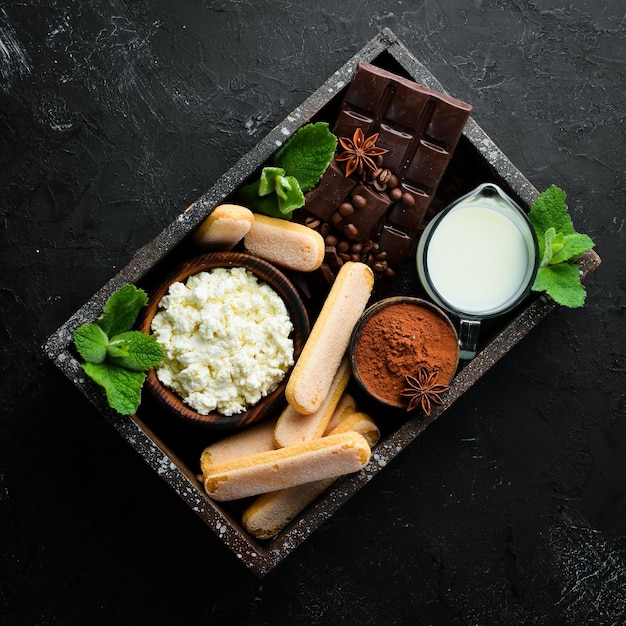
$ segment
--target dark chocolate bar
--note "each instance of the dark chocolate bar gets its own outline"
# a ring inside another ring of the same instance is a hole
[[[318,187],[306,196],[305,210],[329,224],[325,231],[334,230],[350,241],[377,242],[379,249],[388,252],[388,265],[393,269],[398,267],[406,258],[470,114],[471,105],[367,63],[360,62],[342,103],[333,131],[337,137],[352,140],[359,128],[366,138],[378,134],[375,145],[388,151],[376,159],[376,169],[366,168],[346,178],[344,163],[334,159]]]

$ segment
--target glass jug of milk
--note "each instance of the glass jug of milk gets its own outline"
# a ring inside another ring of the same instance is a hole
[[[524,211],[495,184],[485,183],[448,206],[429,223],[419,241],[417,252],[417,265],[419,277],[428,295],[440,306],[460,319],[459,339],[462,359],[471,359],[476,354],[480,321],[503,314],[518,305],[528,293],[535,279],[538,265],[538,246],[533,227]]]

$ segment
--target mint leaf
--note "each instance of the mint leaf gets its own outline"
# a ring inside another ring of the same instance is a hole
[[[530,210],[529,217],[538,239],[540,250],[544,250],[545,244],[544,238],[546,231],[550,228],[554,228],[557,233],[563,233],[563,235],[574,234],[574,228],[565,203],[566,195],[564,191],[553,184],[537,198]]]
[[[106,363],[97,364],[85,363],[82,368],[92,380],[104,388],[109,406],[122,415],[130,415],[136,412],[140,402],[141,390],[146,374],[142,372],[134,372],[112,364]]]
[[[538,292],[545,291],[556,303],[573,308],[583,306],[587,293],[580,281],[579,269],[576,262],[584,253],[595,245],[591,238],[575,231],[565,203],[566,195],[564,191],[553,185],[538,197],[530,209],[529,216],[537,237],[541,257],[537,274],[532,290]]]
[[[279,180],[286,175],[284,169],[276,167],[264,167],[261,173],[258,185],[258,196],[266,196],[275,192],[276,192],[279,185]]]
[[[279,199],[286,200],[291,192],[293,188],[299,187],[297,180],[293,177],[287,177],[283,175],[276,178],[275,185],[275,191]]]
[[[280,180],[280,184],[277,188],[278,206],[279,210],[283,217],[290,218],[293,211],[298,208],[302,207],[305,203],[304,195],[296,178],[291,175]]]
[[[555,253],[557,253],[563,248],[564,242],[564,235],[561,233],[557,234],[555,229],[551,227],[547,229],[544,235],[544,247],[542,259],[541,258],[540,266],[545,266],[550,264]]]
[[[532,290],[536,292],[546,291],[554,301],[561,305],[572,308],[582,307],[586,297],[586,291],[579,278],[579,269],[576,264],[562,263],[557,265],[553,265],[546,267],[540,267],[534,284]]]
[[[259,195],[259,187],[260,181],[257,181],[241,188],[238,193],[238,202],[242,205],[254,211],[275,217],[282,218],[286,217],[280,211],[278,205],[278,197],[274,194],[263,196]]]
[[[566,235],[563,238],[563,246],[556,252],[553,255],[551,263],[554,264],[571,261],[575,261],[581,257],[586,251],[594,246],[594,243],[588,235],[575,233],[576,234]]]
[[[140,310],[147,304],[148,300],[146,292],[130,284],[126,284],[119,290],[111,295],[105,305],[103,313],[97,321],[97,323],[108,336],[111,337],[123,332],[130,330],[133,326]]]
[[[145,334],[139,331],[130,331],[128,332],[119,334],[111,339],[107,347],[107,354],[109,362],[113,363],[118,366],[134,371],[144,371],[156,366],[164,359],[164,353],[162,347],[153,336]]]
[[[83,360],[89,363],[97,364],[101,363],[105,360],[107,353],[107,349],[108,337],[98,324],[93,323],[91,324],[86,324],[76,329],[73,333],[74,342],[77,350]]]
[[[328,166],[335,152],[338,138],[329,131],[329,126],[325,121],[312,124],[308,124],[300,128],[276,153],[274,157],[274,164],[284,169],[287,176],[295,176],[303,193],[312,189],[317,185]]]

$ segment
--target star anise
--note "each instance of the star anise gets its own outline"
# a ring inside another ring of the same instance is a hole
[[[421,367],[416,376],[408,375],[404,376],[409,387],[401,391],[401,395],[410,398],[408,404],[407,411],[411,411],[421,404],[422,409],[426,415],[430,415],[433,404],[441,405],[443,402],[441,395],[447,391],[449,387],[443,384],[437,384],[438,371],[429,372],[427,368]]]
[[[358,127],[355,131],[352,139],[340,137],[339,141],[344,151],[337,156],[335,160],[341,162],[346,161],[346,178],[356,171],[360,176],[366,167],[373,171],[377,169],[377,165],[373,158],[383,155],[389,151],[376,146],[375,144],[379,137],[378,133],[372,135],[366,139],[362,130]]]

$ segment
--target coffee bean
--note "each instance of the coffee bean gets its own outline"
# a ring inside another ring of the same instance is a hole
[[[355,194],[352,198],[352,205],[353,205],[355,209],[359,210],[364,208],[367,204],[367,202],[366,198],[359,194]]]
[[[354,213],[354,206],[349,202],[343,202],[339,205],[338,212],[339,214],[344,217],[348,217]]]
[[[408,193],[409,192],[404,192],[402,195],[402,202],[405,206],[410,207],[414,206],[415,204],[415,199],[412,194]]]
[[[357,228],[354,224],[350,223],[344,227],[344,232],[346,236],[352,239],[356,238],[358,235],[358,230]]]
[[[339,224],[342,221],[343,217],[339,212],[335,212],[331,217],[331,223],[335,225]]]
[[[403,194],[402,190],[398,187],[394,187],[389,193],[389,195],[392,200],[397,201],[401,199]]]
[[[325,244],[328,246],[336,247],[337,246],[339,242],[339,237],[334,234],[330,234],[326,236],[325,240]]]

